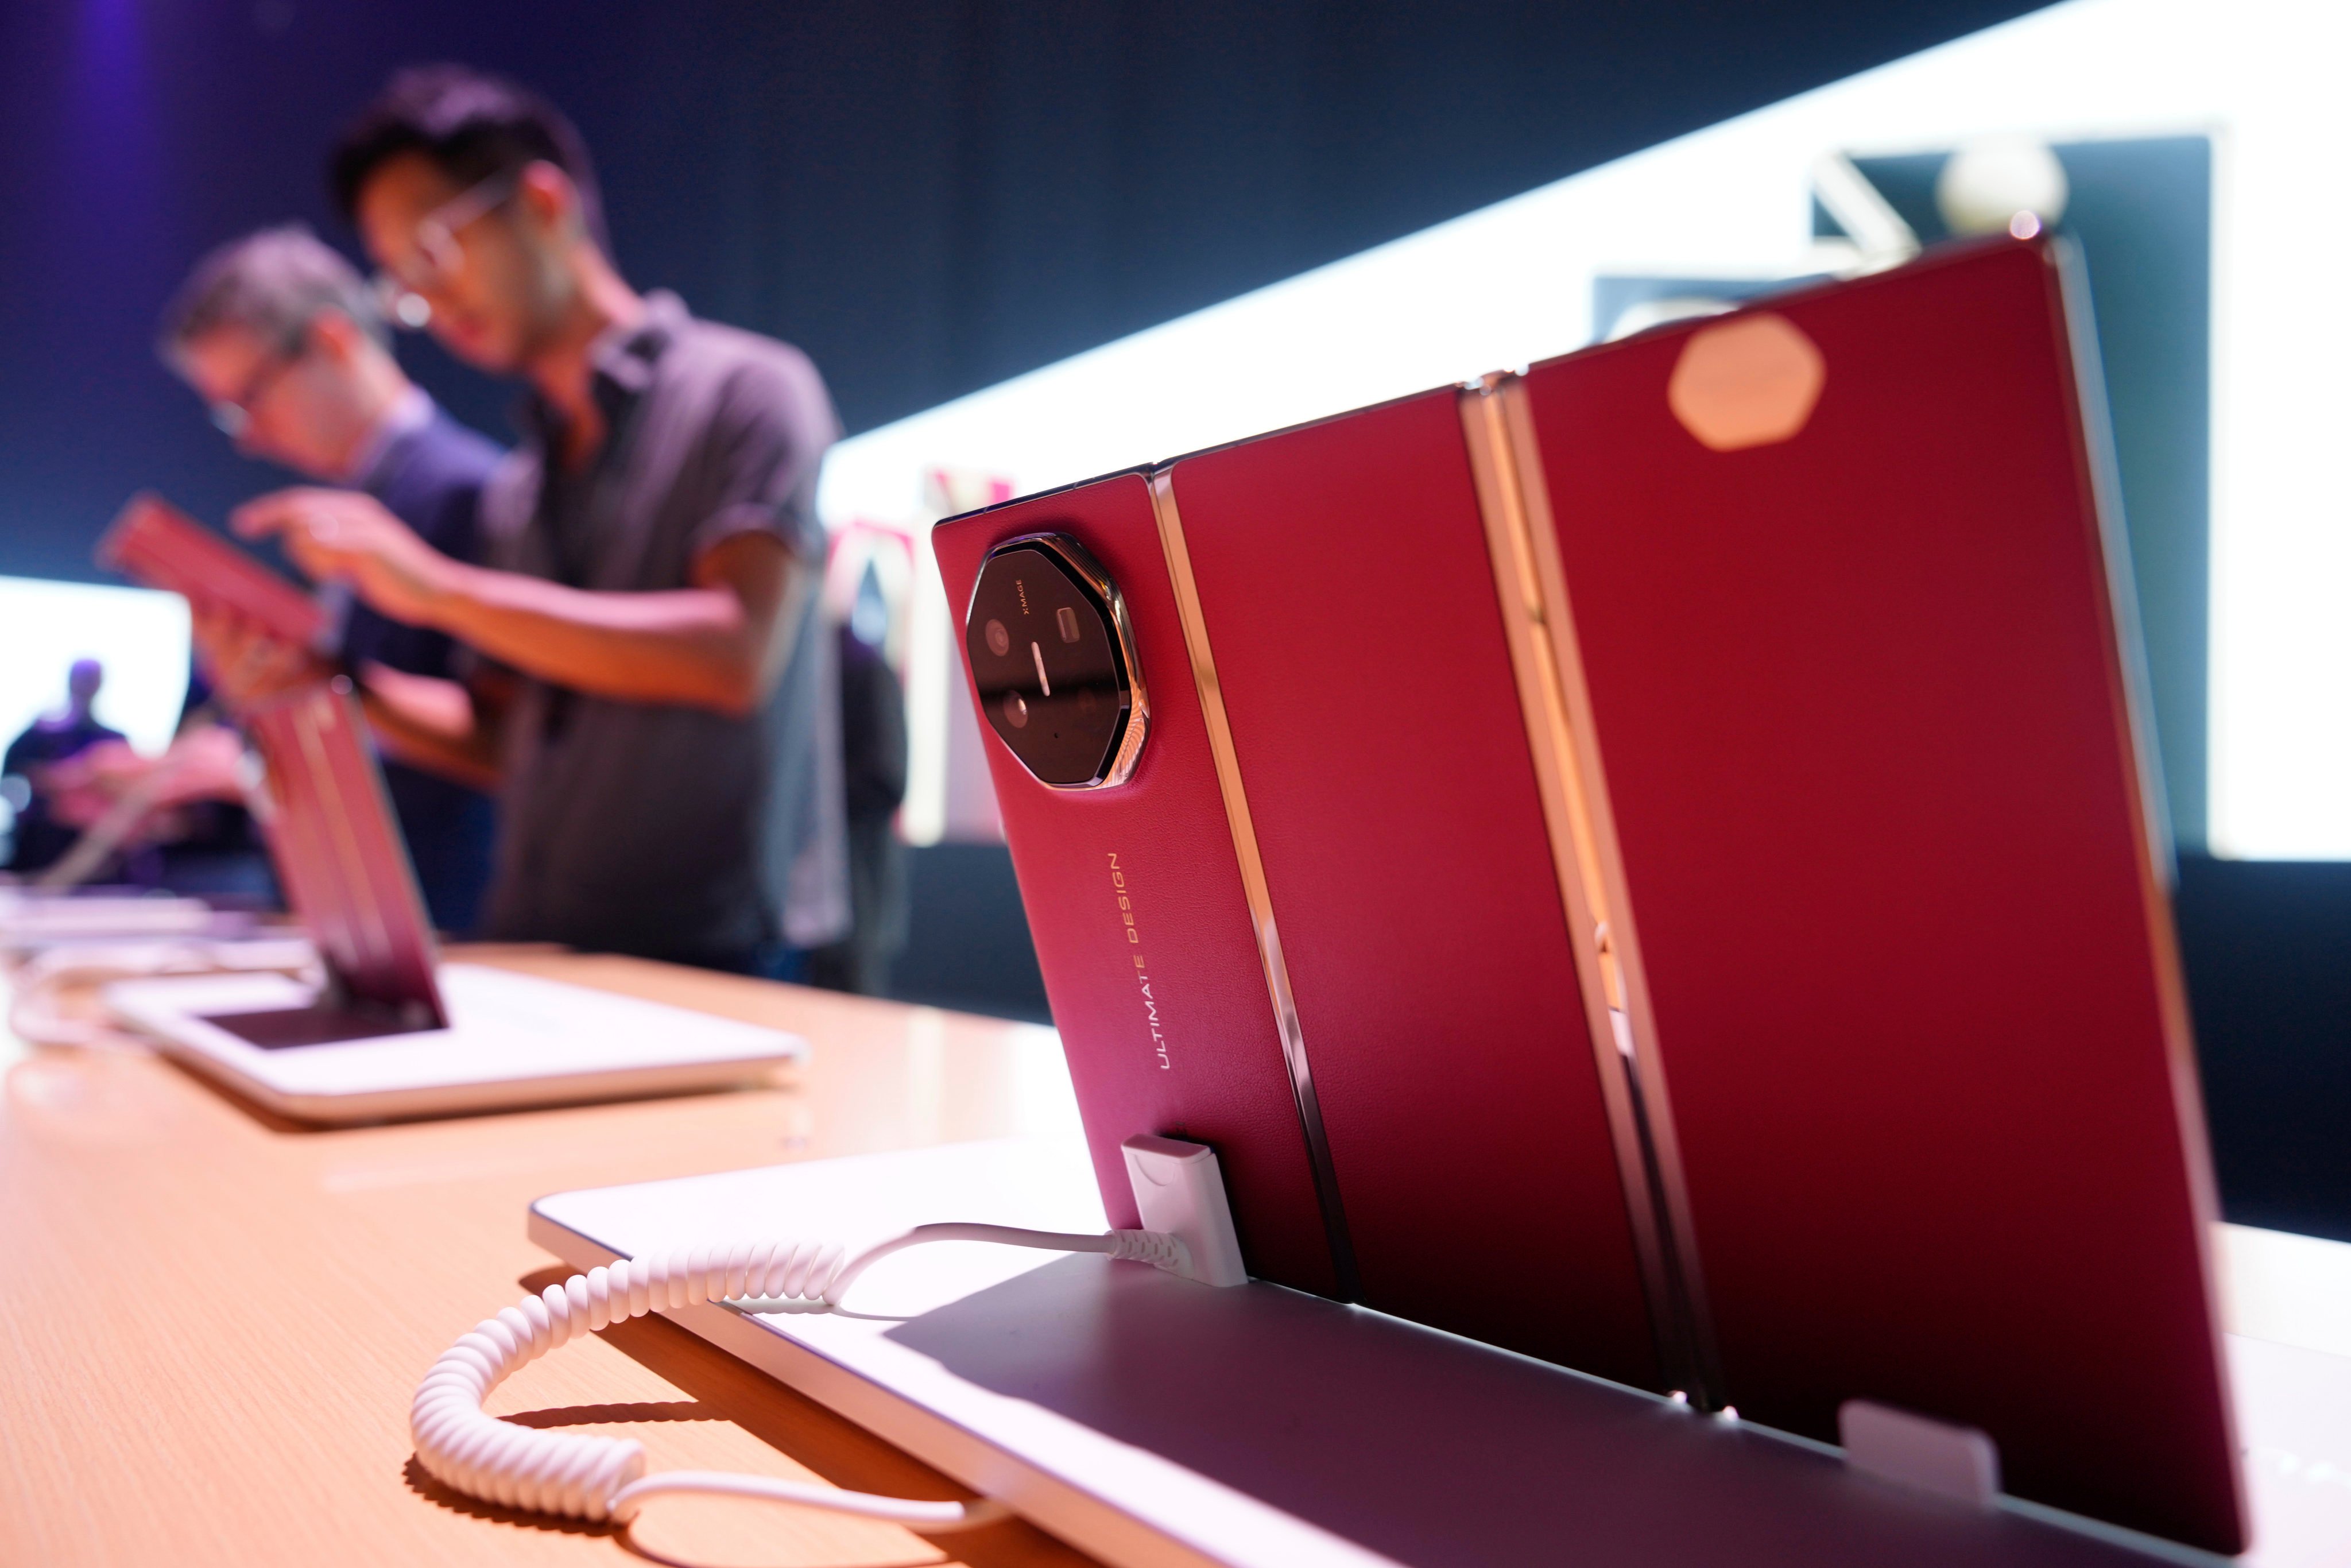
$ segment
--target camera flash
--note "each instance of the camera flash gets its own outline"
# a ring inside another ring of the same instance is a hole
[[[1065,605],[1057,609],[1056,617],[1061,638],[1065,643],[1075,643],[1080,640],[1081,632],[1080,621],[1073,608]]]

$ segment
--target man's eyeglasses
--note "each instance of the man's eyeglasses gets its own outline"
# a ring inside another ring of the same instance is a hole
[[[523,171],[515,168],[491,175],[433,210],[415,225],[408,254],[386,264],[372,281],[388,319],[404,329],[422,329],[430,320],[431,308],[426,296],[448,284],[461,267],[465,258],[457,236],[466,227],[504,203],[517,188]]]
[[[212,422],[231,439],[241,438],[251,426],[253,407],[274,388],[278,380],[306,355],[308,345],[308,324],[304,326],[264,358],[247,376],[243,386],[231,397],[207,404]]]

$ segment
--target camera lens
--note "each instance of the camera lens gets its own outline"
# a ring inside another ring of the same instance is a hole
[[[1131,774],[1142,745],[1147,711],[1118,591],[1084,548],[1062,534],[1024,536],[999,545],[983,559],[964,622],[965,648],[981,716],[994,736],[1038,781],[1055,788],[1083,789],[1122,782]]]

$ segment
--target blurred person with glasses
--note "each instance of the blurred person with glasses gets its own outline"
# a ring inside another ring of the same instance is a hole
[[[380,298],[344,257],[298,224],[234,240],[203,258],[163,313],[159,354],[208,403],[214,420],[244,454],[374,498],[438,551],[455,559],[474,558],[480,492],[503,455],[496,444],[452,419],[404,373],[393,354]],[[496,810],[479,772],[386,759],[384,775],[430,913],[440,928],[463,935],[475,927],[494,853]],[[339,649],[345,664],[370,683],[454,679],[467,657],[447,634],[386,617],[332,583],[323,594],[340,621]],[[235,696],[235,667],[208,661]],[[206,653],[236,633],[208,628]]]
[[[242,507],[232,521],[247,537],[275,537],[312,577],[344,583],[386,615],[452,634],[516,677],[509,685],[370,685],[370,716],[390,747],[497,773],[502,839],[485,934],[794,978],[850,918],[836,651],[817,603],[827,544],[813,507],[819,466],[839,427],[822,379],[802,353],[778,341],[695,319],[673,294],[639,294],[612,264],[592,167],[571,123],[526,89],[459,66],[403,71],[347,132],[329,166],[336,199],[358,226],[394,319],[423,327],[469,365],[524,384],[523,441],[483,493],[484,565],[452,556],[369,497],[318,488],[287,491]]]

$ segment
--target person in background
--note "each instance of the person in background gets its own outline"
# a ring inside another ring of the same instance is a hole
[[[810,956],[810,982],[834,989],[877,997],[888,994],[891,962],[906,945],[910,925],[908,862],[895,822],[907,785],[909,758],[903,685],[884,653],[891,614],[871,566],[860,573],[848,614],[841,618],[838,634],[843,769],[852,921],[841,939]]]
[[[218,718],[201,673],[192,675],[175,737],[161,756],[141,756],[123,738],[105,739],[41,770],[53,818],[81,833],[98,833],[89,849],[98,856],[68,873],[63,860],[52,862],[50,875],[67,874],[75,881],[120,883],[203,898],[225,906],[272,907],[281,901],[265,845],[244,803],[246,775],[243,740]]]
[[[204,257],[163,313],[160,355],[210,406],[214,419],[243,452],[329,483],[354,487],[380,502],[434,550],[461,561],[475,556],[478,499],[502,449],[448,416],[405,375],[393,356],[379,298],[348,261],[298,224],[265,230],[224,246]],[[427,769],[386,758],[382,772],[431,915],[440,929],[464,935],[475,929],[493,857],[496,812],[481,769]],[[327,597],[341,619],[340,652],[349,668],[446,681],[458,674],[463,653],[446,634],[393,621],[331,585]]]
[[[674,295],[637,293],[610,259],[593,171],[572,126],[538,97],[507,81],[447,65],[402,72],[353,125],[331,158],[333,193],[415,319],[470,365],[526,383],[525,440],[484,491],[484,565],[440,550],[371,497],[299,488],[247,504],[232,520],[246,538],[277,537],[298,565],[399,621],[451,634],[520,675],[511,689],[412,680],[368,682],[369,711],[386,744],[415,760],[496,771],[501,780],[501,850],[488,900],[486,933],[790,978],[848,923],[834,651],[815,606],[825,548],[812,504],[820,464],[839,426],[822,381],[804,355],[782,343],[695,319]]]
[[[25,780],[24,786],[11,794],[12,804],[22,796],[15,819],[13,852],[8,863],[10,869],[24,874],[47,868],[71,847],[80,830],[69,820],[61,820],[54,810],[50,769],[104,742],[123,743],[123,735],[98,721],[93,706],[105,678],[102,665],[92,658],[76,660],[68,671],[67,702],[59,713],[41,717],[10,743],[0,764],[0,776]]]

